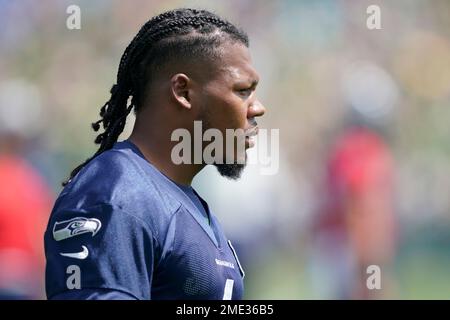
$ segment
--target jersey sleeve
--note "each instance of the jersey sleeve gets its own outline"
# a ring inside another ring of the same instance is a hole
[[[144,221],[117,208],[110,205],[99,205],[84,209],[54,211],[50,220],[44,237],[46,260],[46,291],[48,299],[74,299],[99,299],[107,297],[112,299],[122,297],[138,299],[151,299],[151,288],[153,267],[156,263],[155,258],[155,246],[156,242],[152,230]]]

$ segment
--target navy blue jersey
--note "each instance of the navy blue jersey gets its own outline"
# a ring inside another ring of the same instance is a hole
[[[55,203],[45,234],[46,276],[46,291],[48,299],[241,299],[243,294],[243,272],[231,243],[226,237],[219,224],[204,200],[200,198],[204,213],[179,186],[164,175],[146,160],[135,145],[128,141],[115,143],[114,148],[101,154],[84,167],[63,190]]]

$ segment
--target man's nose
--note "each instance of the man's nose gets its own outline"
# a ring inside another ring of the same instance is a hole
[[[249,107],[248,114],[248,118],[259,117],[263,115],[266,111],[265,107],[264,106],[259,100],[255,100]]]

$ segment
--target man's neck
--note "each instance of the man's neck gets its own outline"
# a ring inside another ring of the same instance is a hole
[[[173,162],[171,158],[172,149],[176,142],[170,141],[170,135],[166,136],[162,135],[162,137],[157,135],[147,134],[142,134],[134,130],[129,139],[132,143],[136,145],[147,160],[161,172],[176,183],[184,185],[191,185],[193,179],[197,173],[203,169],[204,165],[202,164],[180,164],[178,165]]]

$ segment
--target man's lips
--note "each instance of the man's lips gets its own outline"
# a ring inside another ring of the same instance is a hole
[[[255,144],[254,136],[255,137],[258,133],[259,129],[258,127],[254,127],[246,131],[245,133],[246,141],[246,147],[248,148],[252,148]]]
[[[248,137],[256,136],[258,133],[259,129],[258,127],[254,127],[252,128],[251,128],[245,131],[245,136]]]

